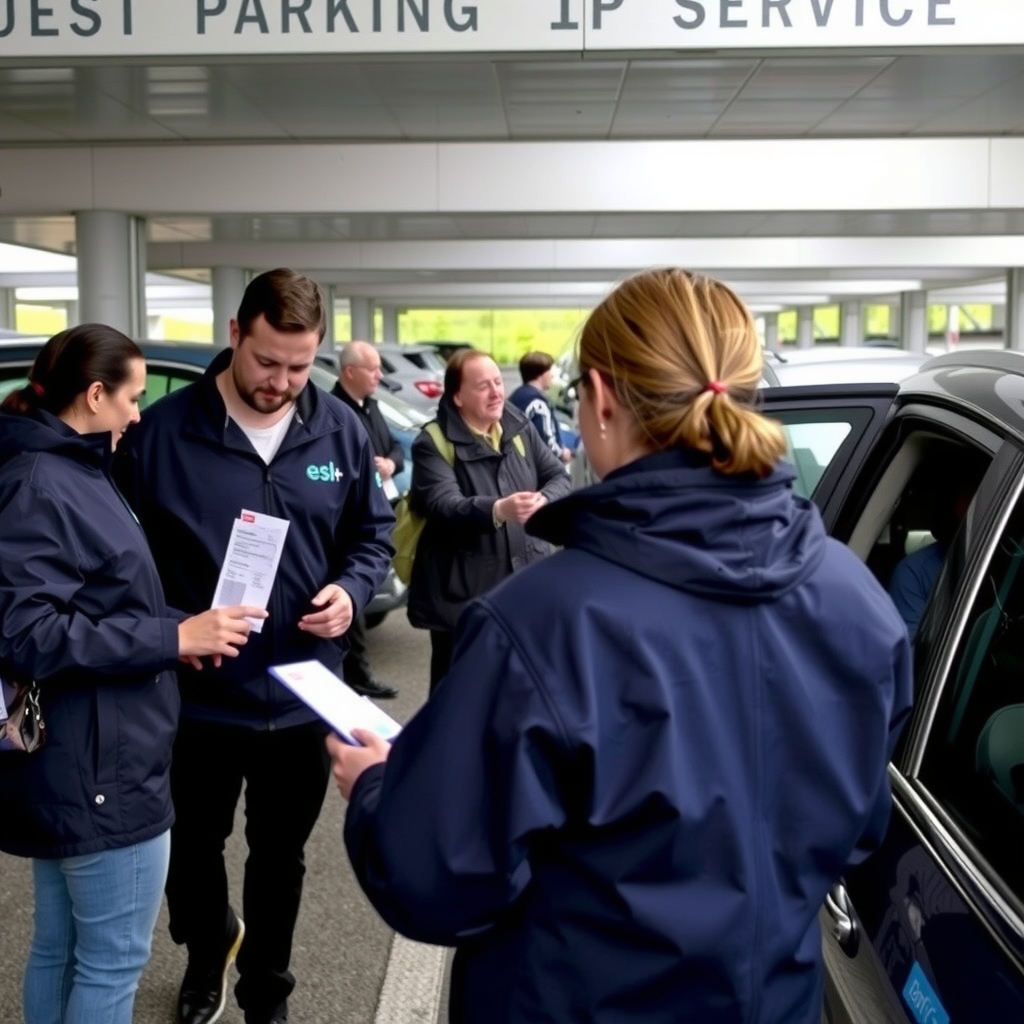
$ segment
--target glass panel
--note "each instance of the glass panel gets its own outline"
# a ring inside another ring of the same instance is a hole
[[[782,424],[786,432],[787,448],[784,458],[794,466],[797,475],[793,492],[808,498],[812,496],[826,470],[856,426],[858,429],[865,418],[865,409],[827,409],[813,410],[771,411],[770,415]]]
[[[1024,897],[1024,731],[1024,508],[1018,505],[986,573],[943,694],[925,756],[921,778],[972,839],[978,849],[1020,897]]]

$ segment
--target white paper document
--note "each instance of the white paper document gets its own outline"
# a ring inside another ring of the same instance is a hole
[[[283,548],[289,524],[287,520],[244,509],[233,524],[227,550],[216,587],[212,604],[212,608],[248,605],[266,609]],[[249,619],[252,631],[261,632],[263,619]]]
[[[396,501],[400,496],[397,486],[392,478],[387,478],[382,481],[382,487],[385,497],[390,501]]]
[[[339,677],[317,660],[270,666],[270,673],[292,691],[332,727],[344,740],[354,745],[359,745],[352,735],[353,729],[366,729],[390,741],[401,731],[402,726],[366,697],[358,695]]]

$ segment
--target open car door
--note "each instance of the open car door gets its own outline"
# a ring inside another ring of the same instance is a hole
[[[827,529],[831,532],[840,508],[874,442],[891,412],[899,387],[895,384],[865,384],[765,388],[760,391],[763,414],[782,423],[787,435],[786,459],[796,468],[795,492],[814,501],[819,506]]]

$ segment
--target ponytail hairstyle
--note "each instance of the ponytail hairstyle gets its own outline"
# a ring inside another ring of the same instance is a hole
[[[57,416],[69,408],[94,382],[100,382],[108,393],[116,390],[130,378],[132,361],[145,358],[137,343],[115,329],[104,324],[86,323],[63,331],[49,339],[38,353],[30,372],[28,385],[9,394],[0,405],[1,411],[24,415],[40,409]]]
[[[737,295],[721,282],[674,268],[646,271],[624,281],[591,313],[582,330],[579,345],[580,372],[593,369],[600,373],[635,420],[640,432],[654,451],[681,445],[710,455],[713,467],[724,474],[768,476],[787,449],[782,427],[758,413],[754,407],[762,369],[762,352],[751,315]]]

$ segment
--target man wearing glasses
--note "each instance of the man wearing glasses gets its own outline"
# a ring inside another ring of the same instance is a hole
[[[399,496],[392,481],[395,474],[402,471],[404,462],[402,447],[392,434],[373,396],[381,379],[381,360],[374,346],[366,341],[351,341],[340,349],[339,379],[331,393],[348,405],[356,414],[369,436],[377,470],[384,484],[385,492],[394,504]],[[366,653],[366,627],[364,615],[360,614],[353,622],[346,634],[349,649],[344,661],[344,676],[346,683],[359,693],[374,698],[393,698],[398,694],[397,689],[377,681],[372,675]]]

